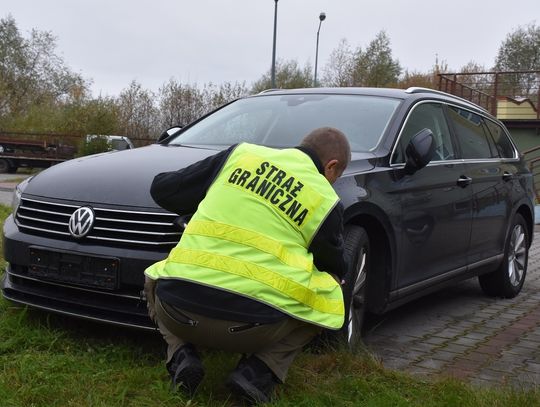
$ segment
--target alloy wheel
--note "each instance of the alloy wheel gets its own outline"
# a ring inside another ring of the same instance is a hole
[[[519,224],[516,224],[512,232],[508,254],[508,274],[510,282],[514,286],[518,286],[520,283],[526,268],[527,253],[526,242],[526,235],[523,226]]]
[[[360,250],[357,269],[356,276],[352,290],[352,295],[349,308],[347,327],[347,341],[350,346],[353,347],[357,344],[361,336],[361,329],[363,322],[365,302],[365,290],[367,270],[367,251],[363,246]]]

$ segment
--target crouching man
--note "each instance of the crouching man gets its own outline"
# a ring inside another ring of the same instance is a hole
[[[298,147],[280,150],[245,143],[237,145],[179,171],[159,174],[154,180],[151,190],[152,197],[163,208],[179,214],[194,213],[179,242],[166,259],[147,268],[145,289],[150,316],[157,324],[168,346],[167,368],[174,385],[193,395],[204,376],[204,369],[196,347],[215,348],[244,354],[226,382],[233,394],[251,403],[268,402],[276,383],[283,383],[294,357],[324,328],[337,330],[343,325],[344,307],[341,288],[338,282],[346,271],[343,256],[343,207],[331,185],[339,178],[350,160],[350,146],[343,133],[333,128],[319,128],[307,135]]]

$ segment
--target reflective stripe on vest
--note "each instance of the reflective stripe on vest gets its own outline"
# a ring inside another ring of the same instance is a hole
[[[343,303],[340,299],[333,300],[318,296],[316,293],[296,282],[288,279],[277,273],[253,263],[242,261],[229,257],[198,250],[191,250],[176,248],[170,255],[169,260],[175,263],[182,264],[189,264],[201,266],[215,270],[236,275],[254,280],[287,294],[291,298],[315,310],[326,313],[341,315],[343,308]],[[185,276],[196,278],[198,276]]]
[[[304,256],[298,255],[289,251],[285,246],[278,241],[254,231],[220,223],[209,221],[195,220],[190,222],[184,232],[185,234],[200,235],[210,237],[218,238],[250,246],[270,254],[277,258],[284,263],[294,268],[298,268],[312,273],[313,263]]]

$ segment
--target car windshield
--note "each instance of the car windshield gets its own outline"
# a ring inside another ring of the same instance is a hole
[[[167,144],[199,147],[220,147],[245,142],[273,147],[292,147],[298,145],[303,137],[316,128],[329,126],[341,130],[348,137],[352,151],[365,152],[373,150],[379,142],[400,101],[392,98],[362,95],[304,94],[292,94],[290,95],[262,95],[239,100],[221,109],[185,130]]]

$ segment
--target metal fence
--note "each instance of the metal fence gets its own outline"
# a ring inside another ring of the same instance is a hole
[[[438,84],[439,90],[464,98],[483,107],[494,115],[501,119],[514,120],[540,120],[540,71],[532,70],[527,71],[487,72],[449,73],[438,73]]]

